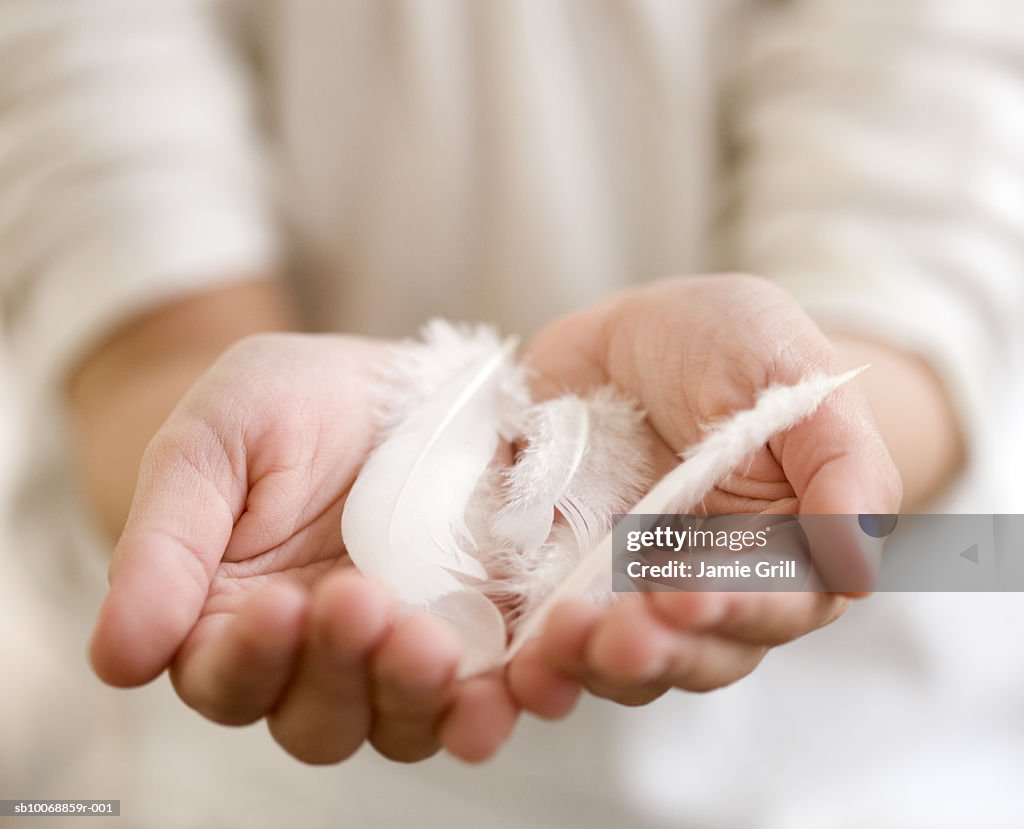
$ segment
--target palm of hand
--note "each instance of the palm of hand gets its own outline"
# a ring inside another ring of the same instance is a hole
[[[363,341],[271,335],[250,342],[217,365],[186,398],[170,426],[159,435],[147,457],[156,475],[167,477],[168,454],[182,456],[191,467],[201,472],[199,486],[216,489],[220,508],[192,515],[191,532],[204,541],[195,556],[214,564],[195,635],[201,636],[205,619],[235,613],[248,594],[269,585],[284,584],[311,588],[332,569],[347,564],[338,531],[345,496],[373,439],[372,415],[363,374],[379,348]]]
[[[542,395],[584,390],[611,382],[633,395],[645,409],[658,471],[663,474],[678,463],[678,453],[699,441],[703,425],[753,404],[757,391],[774,383],[795,383],[811,370],[837,371],[837,358],[824,336],[791,300],[765,281],[742,277],[668,280],[552,323],[529,344],[528,357],[539,374],[538,386]],[[598,695],[633,704],[647,702],[672,686],[701,691],[733,682],[753,669],[770,646],[791,640],[838,617],[848,599],[829,593],[775,594],[653,594],[626,597],[606,611],[577,604],[553,612],[543,639],[513,664],[510,676],[514,692],[526,709],[543,707],[543,682],[552,668],[571,674]],[[898,478],[863,399],[855,389],[843,388],[812,417],[772,441],[707,496],[701,507],[708,514],[751,513],[847,513],[896,511],[899,501]],[[826,580],[870,568],[859,537],[839,538],[816,564]]]
[[[374,439],[368,370],[381,355],[382,345],[351,338],[271,335],[247,341],[228,352],[189,393],[147,450],[131,515],[113,559],[111,591],[99,619],[93,645],[93,663],[103,678],[125,686],[147,681],[167,667],[181,699],[215,721],[237,725],[266,717],[274,737],[295,756],[311,762],[334,762],[348,756],[367,738],[389,758],[414,761],[434,753],[443,740],[455,754],[477,760],[491,754],[512,727],[516,709],[496,676],[460,683],[454,680],[461,649],[447,629],[427,616],[397,618],[388,592],[357,575],[345,556],[338,530],[345,497]],[[478,728],[481,707],[489,712],[487,727]]]

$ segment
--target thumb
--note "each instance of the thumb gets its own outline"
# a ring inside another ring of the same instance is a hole
[[[897,514],[903,497],[900,477],[874,421],[866,398],[854,382],[836,392],[811,416],[773,441],[773,449],[799,500],[801,524],[810,545],[812,560],[827,590],[861,595],[872,590],[880,562],[882,541],[861,529],[859,516],[865,514]]]
[[[243,453],[234,450],[207,422],[179,413],[156,435],[143,456],[136,494],[126,525],[114,552],[109,574],[110,590],[100,610],[89,652],[94,671],[107,683],[123,687],[145,684],[163,672],[196,622],[208,595],[211,579],[229,541],[235,521],[242,511],[246,497],[245,474],[239,475]]]

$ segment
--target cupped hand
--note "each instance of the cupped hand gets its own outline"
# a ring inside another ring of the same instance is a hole
[[[813,370],[836,374],[844,368],[825,336],[787,294],[767,281],[744,275],[667,279],[553,322],[528,344],[527,355],[537,372],[540,393],[550,395],[612,383],[636,397],[644,408],[661,473],[678,463],[678,453],[699,441],[705,424],[752,405],[758,391],[774,383],[793,384]],[[552,612],[540,637],[526,646],[510,666],[510,685],[520,705],[544,717],[558,717],[571,708],[571,684],[624,704],[645,704],[673,687],[696,691],[712,690],[735,681],[752,671],[771,647],[796,639],[840,617],[851,599],[842,593],[674,593],[625,594],[611,606],[599,607],[576,601],[564,602]],[[873,420],[866,398],[854,382],[838,390],[809,418],[780,435],[710,493],[702,505],[707,514],[757,513],[828,514],[897,513],[902,496],[899,476]],[[835,532],[826,544],[812,542],[811,557],[825,585],[866,581],[877,565],[862,534]]]
[[[483,760],[496,750],[514,725],[517,703],[545,717],[558,717],[570,710],[580,687],[627,704],[645,703],[672,686],[702,691],[729,683],[753,670],[769,647],[805,634],[839,616],[849,599],[836,594],[653,594],[627,597],[608,609],[570,602],[556,609],[539,639],[528,644],[509,668],[508,683],[494,675],[461,682],[455,678],[461,648],[444,626],[425,616],[399,617],[387,591],[356,574],[344,555],[338,528],[346,494],[374,439],[367,371],[381,355],[381,344],[337,336],[267,335],[245,340],[225,354],[184,399],[147,449],[132,510],[111,564],[111,588],[93,635],[92,659],[99,676],[118,686],[146,683],[168,667],[181,699],[218,723],[243,724],[266,718],[274,737],[293,755],[309,762],[334,762],[349,756],[367,739],[389,758],[416,761],[444,746],[463,759]],[[547,393],[613,382],[642,401],[663,471],[675,464],[675,453],[696,442],[704,423],[751,404],[758,389],[775,382],[793,383],[811,368],[837,370],[836,357],[822,334],[783,292],[755,278],[670,279],[558,321],[537,335],[527,350]],[[852,386],[837,393],[813,417],[772,441],[745,469],[723,482],[704,503],[710,513],[742,512],[823,513],[897,512],[900,496],[899,481],[863,398]],[[859,566],[857,545],[839,545],[819,568]]]
[[[368,739],[386,757],[407,762],[425,758],[444,746],[462,759],[480,761],[493,754],[511,730],[517,713],[502,677],[492,675],[461,682],[455,678],[462,648],[444,625],[425,615],[400,616],[388,591],[357,574],[344,555],[339,528],[344,499],[374,439],[368,372],[383,350],[382,344],[350,337],[270,334],[248,338],[230,349],[192,388],[153,439],[144,455],[134,502],[110,567],[110,589],[99,616],[91,645],[92,663],[102,679],[119,687],[147,683],[169,667],[175,689],[186,703],[217,723],[241,725],[265,718],[275,739],[295,757],[314,764],[344,760]]]

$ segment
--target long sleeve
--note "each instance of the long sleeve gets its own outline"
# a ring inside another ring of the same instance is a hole
[[[195,0],[1,0],[0,5],[0,308],[18,368],[37,389],[52,387],[83,350],[121,320],[171,298],[273,264],[276,248],[251,94],[243,66],[214,3]]]
[[[973,455],[997,437],[996,419],[1005,409],[1019,363],[1024,325],[1024,74],[1024,6],[1011,0],[865,0],[798,0],[759,4],[742,43],[736,44],[726,122],[735,158],[732,207],[726,233],[738,267],[777,278],[825,327],[868,334],[913,350],[929,360],[944,381],[957,407]]]

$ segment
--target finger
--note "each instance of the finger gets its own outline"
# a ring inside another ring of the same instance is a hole
[[[516,703],[526,710],[544,719],[557,720],[568,715],[575,706],[581,690],[581,682],[553,668],[543,659],[540,643],[535,640],[525,644],[508,667],[507,677],[510,691]]]
[[[826,588],[854,594],[866,593],[872,589],[880,561],[882,542],[861,530],[856,516],[863,514],[894,514],[899,512],[902,490],[898,473],[873,421],[865,398],[857,388],[845,387],[840,389],[813,415],[773,441],[772,447],[800,502],[801,523],[810,545],[811,558]],[[836,516],[825,521],[807,520],[804,516]]]
[[[374,721],[370,738],[373,745],[384,756],[397,761],[413,762],[430,756],[440,749],[438,733],[441,716],[454,698],[455,678],[462,651],[457,635],[447,625],[426,614],[417,614],[400,620],[377,652],[372,662]]]
[[[579,601],[565,601],[553,610],[538,646],[542,657],[552,669],[567,672],[579,680],[590,693],[625,705],[644,705],[659,697],[672,687],[701,691],[728,684],[742,677],[756,666],[765,653],[765,646],[682,630],[660,616],[653,606],[638,598],[622,597],[608,609]],[[715,594],[676,594],[652,594],[676,596],[683,601],[674,606],[684,608],[686,621],[696,620],[708,624],[720,618]]]
[[[561,602],[553,608],[544,625],[538,648],[544,660],[552,667],[570,675],[578,675],[586,669],[586,650],[591,634],[604,614],[604,609],[586,601],[569,599]]]
[[[629,687],[643,685],[656,679],[664,674],[683,634],[664,624],[640,596],[615,602],[598,623],[592,633],[586,648],[586,664],[588,669],[608,686]]]
[[[699,635],[680,639],[674,654],[663,677],[663,681],[672,687],[693,692],[706,692],[719,689],[735,682],[751,673],[761,662],[768,650],[767,646],[755,645],[711,635]]]
[[[768,648],[714,635],[680,631],[665,624],[648,604],[640,602],[623,603],[613,608],[594,631],[587,649],[588,676],[584,680],[591,693],[627,705],[641,705],[649,703],[673,687],[693,691],[705,691],[724,686],[746,675],[760,662]],[[646,655],[641,659],[634,655],[637,649]]]
[[[101,609],[91,643],[90,654],[95,671],[104,681],[117,686],[135,686],[152,680],[164,670],[196,622],[208,594],[210,580],[228,542],[235,520],[245,504],[245,477],[238,474],[233,450],[206,425],[189,421],[172,432],[163,432],[151,443],[143,459],[136,496],[123,534],[115,550],[110,570],[110,589]]]
[[[188,638],[172,665],[171,678],[178,693],[185,702],[211,720],[226,725],[248,724],[266,715],[279,699],[286,686],[298,660],[309,601],[308,593],[299,586],[280,584],[265,588],[243,602],[236,613],[206,617]]]
[[[657,615],[675,629],[714,633],[718,636],[732,638],[748,643],[772,646],[788,642],[832,622],[843,613],[850,603],[848,598],[837,594],[814,592],[784,593],[725,593],[707,594],[705,615],[696,619],[690,604],[691,594],[649,593],[649,600]]]
[[[370,654],[383,639],[389,628],[393,604],[384,588],[347,569],[327,577],[315,590],[308,628],[309,632],[297,674],[282,700],[268,718],[268,726],[275,740],[293,756],[307,763],[321,764],[341,762],[355,752],[369,735],[372,719],[368,670]]]
[[[637,608],[642,611],[642,602],[633,597],[623,597],[610,608],[579,601],[565,601],[554,609],[538,646],[542,657],[553,670],[570,673],[592,694],[627,705],[640,705],[648,703],[665,692],[670,686],[659,677],[668,665],[671,648],[671,633],[666,640],[661,630],[654,630],[654,642],[649,638],[653,626],[645,622],[639,629],[634,627]],[[651,648],[659,652],[652,657]],[[640,653],[630,652],[635,646]],[[646,665],[653,659],[654,666]]]
[[[583,684],[587,691],[594,696],[611,701],[623,706],[637,707],[646,705],[661,697],[673,687],[668,679],[661,677],[638,684],[610,681],[594,674],[586,674],[583,680]]]
[[[479,763],[491,758],[510,735],[515,725],[518,709],[501,675],[487,675],[471,678],[463,683],[449,712],[445,717],[440,733],[441,742],[452,755],[468,763]]]

